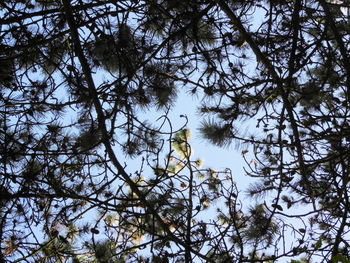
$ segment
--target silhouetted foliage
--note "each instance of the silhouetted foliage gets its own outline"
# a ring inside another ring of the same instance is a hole
[[[276,0],[256,1],[197,0],[191,1],[159,0],[143,1],[27,0],[15,1],[10,0],[1,2],[0,61],[0,147],[1,158],[0,179],[0,262],[72,262],[76,263],[147,262],[350,262],[349,208],[350,106],[349,3],[340,0],[280,1]],[[246,189],[238,189],[228,168],[218,171],[203,165],[203,161],[194,156],[186,117],[182,125],[169,117],[173,106],[181,102],[181,89],[197,97],[203,102],[197,106],[203,118],[199,133],[213,144],[229,149],[232,142],[240,145],[246,165],[245,171],[252,184]],[[146,122],[146,115],[157,116]]]

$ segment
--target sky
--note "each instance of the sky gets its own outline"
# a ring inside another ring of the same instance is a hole
[[[248,199],[244,192],[252,181],[254,180],[247,176],[243,168],[246,166],[241,152],[248,149],[244,146],[236,147],[238,146],[234,143],[224,148],[216,146],[205,140],[198,131],[201,123],[204,119],[198,112],[198,107],[201,103],[200,98],[190,95],[185,91],[180,89],[179,94],[174,107],[169,114],[169,117],[175,129],[180,128],[185,122],[184,118],[180,117],[182,115],[186,115],[188,119],[188,123],[187,127],[192,131],[191,145],[195,152],[193,158],[195,159],[199,158],[204,159],[204,168],[209,167],[221,171],[227,168],[231,170],[233,178],[236,183],[238,188],[242,193],[240,196],[241,199]],[[140,165],[139,159],[131,160],[122,157],[127,165],[126,172],[133,173]],[[161,114],[160,112],[156,113],[153,111],[146,111],[142,114],[142,118],[149,120],[150,123],[155,123]],[[253,119],[242,124],[242,127],[238,127],[236,128],[242,132],[247,130],[247,127],[255,127],[257,121]],[[252,161],[254,158],[251,152],[249,152],[245,155],[248,162]],[[96,76],[97,85],[101,76]],[[120,151],[118,156],[124,156]],[[249,202],[254,203],[254,200],[249,199]],[[259,18],[259,14],[257,14],[257,19]]]

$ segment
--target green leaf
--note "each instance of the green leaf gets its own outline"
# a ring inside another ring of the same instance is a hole
[[[332,258],[332,263],[340,263],[338,262],[345,263],[350,263],[350,262],[349,258],[345,257],[344,255],[338,254],[336,255]]]
[[[228,125],[224,125],[217,123],[212,120],[207,120],[209,121],[202,122],[200,129],[199,129],[203,136],[212,143],[218,146],[228,146],[233,138],[231,131],[231,127]]]
[[[274,208],[276,208],[278,210],[283,211],[283,209],[281,205],[277,204],[274,204],[270,205]]]
[[[317,249],[321,248],[322,244],[322,240],[320,238],[315,244],[315,249]]]

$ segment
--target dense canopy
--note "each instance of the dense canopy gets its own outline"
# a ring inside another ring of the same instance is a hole
[[[349,195],[350,161],[350,4],[344,0],[259,0],[200,0],[182,1],[168,0],[130,1],[90,0],[8,0],[0,2],[0,241],[0,263],[30,262],[85,263],[142,262],[158,263],[177,262],[350,262],[350,200]],[[238,145],[246,164],[245,172],[251,183],[247,189],[238,189],[231,170],[205,166],[193,153],[195,146],[191,145],[191,133],[198,132],[211,143],[231,151],[238,151],[233,145]],[[172,109],[183,100],[181,94],[196,96],[201,103],[193,106],[201,113],[202,123],[198,131],[189,131],[185,111],[180,122],[169,117]],[[153,121],[144,121],[148,115],[155,116]],[[254,129],[243,129],[248,121]]]

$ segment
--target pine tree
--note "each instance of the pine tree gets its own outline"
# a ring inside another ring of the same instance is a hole
[[[348,228],[350,223],[348,217],[350,72],[349,47],[349,7],[346,1],[280,1],[276,0],[258,1],[177,1],[171,0],[133,1],[10,0],[1,2],[0,99],[0,147],[1,157],[0,180],[0,262],[273,262],[280,260],[284,262],[346,262],[350,260]],[[181,89],[202,99],[202,105],[197,105],[204,119],[199,130],[204,137],[217,146],[229,148],[232,142],[241,146],[248,178],[252,178],[249,189],[236,189],[230,170],[218,171],[202,165],[202,160],[195,157],[191,142],[191,132],[185,127],[176,127],[169,115]],[[160,117],[157,122],[144,122],[144,114],[157,112]],[[247,203],[244,192],[253,198]]]

